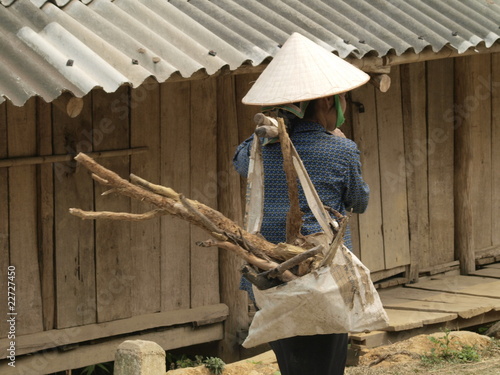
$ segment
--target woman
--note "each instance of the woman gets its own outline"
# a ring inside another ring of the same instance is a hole
[[[363,213],[367,206],[369,190],[361,175],[359,152],[354,142],[346,138],[338,128],[342,125],[346,107],[345,92],[366,82],[365,74],[350,65],[346,69],[355,77],[351,83],[340,73],[331,74],[340,68],[346,70],[345,62],[297,33],[293,34],[256,82],[242,102],[249,104],[259,104],[264,106],[263,110],[271,112],[286,119],[289,135],[324,205],[344,214],[348,211]],[[346,360],[348,339],[347,333],[322,335],[296,336],[278,340],[269,344],[275,353],[282,375],[343,375]],[[265,139],[262,151],[264,167],[264,211],[261,233],[268,241],[275,243],[285,242],[286,216],[289,209],[288,190],[283,165],[281,148],[276,139]],[[299,200],[303,218],[302,234],[306,235],[320,232],[321,228],[308,206],[303,191],[299,186]],[[243,176],[247,176],[252,136],[238,147],[233,160],[236,170]],[[345,245],[350,248],[350,236],[348,231],[344,237]],[[345,82],[340,85],[334,82],[338,74]],[[250,292],[252,299],[251,288],[243,282],[242,287]],[[290,77],[295,77],[294,84],[290,84]]]

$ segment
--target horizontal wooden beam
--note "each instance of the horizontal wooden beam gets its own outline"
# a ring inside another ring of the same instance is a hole
[[[484,258],[496,258],[500,256],[500,245],[495,245],[497,246],[492,246],[475,252],[475,256],[476,260]]]
[[[11,158],[5,159],[0,159],[0,168],[27,165],[32,165],[71,161],[77,155],[69,154],[61,154],[59,155],[37,156]],[[95,159],[98,158],[102,158],[133,155],[143,153],[148,151],[148,147],[139,147],[135,148],[123,149],[105,151],[91,152],[85,154]]]
[[[461,54],[455,49],[446,46],[436,53],[429,48],[422,51],[420,53],[408,52],[399,55],[392,53],[382,57],[372,56],[367,56],[361,59],[354,57],[346,57],[345,60],[360,69],[368,73],[372,73],[389,74],[391,66],[441,59],[500,52],[500,43],[495,43],[489,49],[483,45],[470,48]],[[261,73],[265,68],[269,61],[257,66],[247,65],[243,65],[232,72],[234,74]]]
[[[419,274],[422,275],[426,274],[431,275],[448,272],[451,271],[459,270],[460,266],[460,262],[457,260],[458,261],[447,262],[449,263],[440,264],[420,269]]]
[[[391,269],[378,271],[376,272],[371,273],[371,279],[374,283],[378,281],[386,279],[402,273],[406,272],[406,266],[400,266]]]
[[[16,337],[16,354],[20,355],[82,342],[125,334],[157,328],[168,327],[190,323],[194,326],[201,326],[225,320],[229,313],[228,308],[225,304],[218,304],[188,309],[178,310],[137,316],[129,318],[104,323],[92,324],[82,326],[52,330]],[[6,338],[0,340],[0,348],[9,347],[11,340]],[[6,350],[5,352],[0,353],[0,359],[6,358],[8,354]]]
[[[117,347],[125,340],[144,340],[156,342],[165,350],[170,350],[220,340],[223,338],[223,323],[219,323],[211,325],[203,326],[198,328],[188,327],[178,327],[165,330],[133,335],[123,336],[106,341],[81,345],[65,351],[54,350],[48,350],[35,354],[26,356],[16,357],[15,367],[8,366],[8,360],[0,360],[0,374],[5,375],[34,374],[46,374],[89,366],[95,364],[113,361]]]

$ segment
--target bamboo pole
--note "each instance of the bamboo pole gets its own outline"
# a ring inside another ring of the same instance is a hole
[[[4,167],[8,167],[28,165],[33,165],[50,163],[65,162],[72,161],[75,155],[69,154],[63,154],[59,155],[39,156],[21,157],[0,159],[0,168]],[[122,149],[106,151],[90,152],[87,155],[93,158],[102,158],[133,155],[139,154],[148,151],[148,147],[138,147],[136,148]]]

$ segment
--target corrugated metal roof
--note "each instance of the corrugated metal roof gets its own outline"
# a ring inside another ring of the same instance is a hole
[[[400,55],[408,51],[418,53],[430,47],[435,53],[447,47],[462,53],[481,44],[489,48],[500,39],[500,0],[209,0],[51,0],[0,0],[0,103],[7,99],[20,106],[32,96],[38,95],[51,102],[64,91],[69,91],[79,98],[98,86],[111,93],[124,83],[135,87],[151,76],[162,82],[175,75],[188,78],[199,71],[210,75],[225,67],[234,70],[246,64],[256,66],[273,57],[279,48],[293,32],[299,32],[343,58],[349,57],[384,56],[390,54]]]

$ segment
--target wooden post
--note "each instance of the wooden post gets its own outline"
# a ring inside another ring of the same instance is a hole
[[[44,330],[49,330],[55,328],[55,288],[54,253],[54,194],[53,171],[52,165],[43,164],[37,167],[37,194],[39,198],[38,203],[38,245],[40,257],[40,273],[43,315]],[[37,98],[36,104],[37,112],[37,146],[39,155],[52,155],[52,115],[51,106]]]
[[[389,75],[387,74],[371,74],[370,77],[370,83],[376,87],[380,92],[384,93],[388,91],[391,85],[391,79]]]
[[[231,160],[239,141],[235,97],[235,77],[231,75],[226,75],[218,78],[217,96],[219,100],[218,104],[218,131],[217,135],[218,145],[217,153],[218,157],[218,171],[223,175],[218,192],[218,208],[221,213],[241,225],[243,216],[242,209],[242,202],[240,198],[240,178],[233,166]],[[221,249],[219,256],[221,302],[228,305],[230,314],[224,324],[224,338],[219,345],[218,356],[226,362],[233,362],[240,359],[238,333],[248,328],[248,313],[246,293],[239,290],[240,270],[244,262],[234,254]]]
[[[84,104],[84,99],[75,97],[68,92],[65,92],[56,100],[53,103],[60,111],[67,114],[70,118],[74,118],[81,114]]]
[[[484,204],[488,204],[491,213],[491,177],[489,186],[483,183],[485,178],[484,173],[490,174],[489,170],[484,172],[483,165],[488,162],[483,154],[486,142],[491,142],[490,137],[484,139],[482,126],[491,121],[489,103],[489,96],[484,97],[485,90],[479,90],[480,86],[479,75],[489,74],[489,56],[472,56],[470,57],[456,58],[455,65],[455,163],[455,232],[456,256],[460,261],[461,274],[467,274],[475,270],[475,252],[478,248],[479,236],[483,236],[487,225],[484,220],[489,220],[491,230],[491,216]]]

